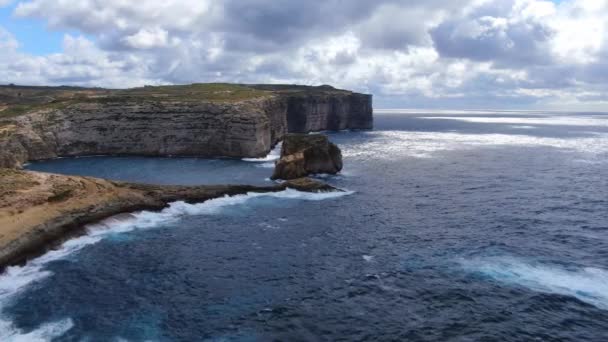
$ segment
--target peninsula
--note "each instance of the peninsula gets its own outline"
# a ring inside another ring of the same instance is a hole
[[[242,185],[188,186],[164,186],[126,183],[85,177],[57,175],[19,170],[26,162],[46,159],[92,155],[111,155],[225,157],[263,157],[289,133],[306,133],[316,131],[373,128],[372,95],[360,94],[327,86],[314,87],[285,85],[192,84],[194,85],[149,87],[123,90],[91,88],[58,87],[0,86],[0,268],[23,261],[77,232],[85,225],[117,214],[142,210],[158,210],[175,201],[200,202],[217,197],[256,192],[277,192],[289,188],[307,192],[340,191],[325,184],[304,177],[265,187]],[[324,153],[307,153],[306,158],[325,157],[320,163],[329,163]],[[338,156],[341,169],[341,155],[335,146],[332,155]],[[303,166],[316,164],[314,160],[302,161]],[[308,146],[297,146],[305,152]],[[306,176],[304,168],[298,177]]]

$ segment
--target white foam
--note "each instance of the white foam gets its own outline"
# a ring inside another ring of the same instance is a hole
[[[0,341],[7,342],[45,342],[50,341],[63,335],[71,329],[72,329],[74,325],[72,319],[67,319],[56,322],[48,323],[42,325],[37,329],[31,332],[26,333],[14,327],[12,323],[0,320]]]
[[[492,258],[464,261],[463,265],[469,270],[480,273],[501,282],[520,285],[539,292],[554,293],[574,297],[602,309],[608,310],[608,270],[592,267],[588,267],[573,269],[566,269],[558,266],[530,263],[511,258]]]
[[[512,125],[509,127],[513,128],[518,129],[534,129],[537,127],[526,125]]]
[[[598,155],[608,153],[608,134],[602,133],[595,133],[587,137],[577,138],[563,138],[543,137],[531,135],[485,134],[469,134],[454,132],[428,132],[406,131],[376,131],[363,133],[370,139],[361,139],[362,143],[357,143],[343,149],[344,158],[373,158],[374,160],[389,159],[400,157],[430,158],[439,152],[448,151],[471,150],[483,147],[498,147],[502,146],[517,147],[552,147],[581,154],[582,159],[595,159]]]
[[[264,163],[262,167],[268,167],[265,165],[272,165],[269,167],[274,167],[274,161],[278,160],[279,159],[281,154],[282,142],[276,145],[274,149],[270,151],[270,152],[266,157],[260,158],[243,158],[242,160],[246,162],[263,163]]]
[[[4,273],[0,274],[0,341],[45,341],[61,335],[71,328],[72,324],[70,320],[62,321],[45,325],[33,332],[25,334],[13,328],[11,323],[7,320],[3,320],[4,309],[26,288],[53,275],[44,267],[50,262],[62,259],[85,247],[96,243],[111,235],[124,233],[140,229],[152,229],[168,223],[176,222],[182,217],[192,215],[214,215],[221,214],[224,208],[241,205],[255,198],[268,198],[318,201],[337,198],[353,194],[353,192],[338,192],[308,193],[290,189],[281,192],[269,193],[250,193],[231,197],[227,196],[210,200],[197,204],[190,204],[183,202],[170,203],[169,207],[159,212],[144,211],[131,214],[125,214],[116,216],[95,224],[85,227],[87,234],[66,242],[57,249],[49,252],[38,258],[32,260],[23,266],[8,267]],[[52,335],[56,333],[60,335]]]
[[[481,114],[485,115],[516,114],[524,115],[533,114],[543,114],[547,111],[529,110],[502,110],[488,109],[466,110],[457,110],[449,109],[451,110],[439,109],[425,109],[405,108],[401,109],[397,108],[385,109],[374,109],[374,114],[384,114],[407,115],[432,114],[443,115],[465,114],[466,115]]]
[[[255,167],[260,168],[273,169],[275,167],[275,163],[274,161],[272,162],[257,163],[256,162]]]
[[[481,117],[477,116],[473,117],[459,116],[432,116],[427,117],[422,117],[422,119],[433,120],[451,120],[475,123],[496,123],[518,125],[553,125],[576,126],[581,126],[604,127],[608,126],[608,121],[606,117],[588,116],[557,116],[535,117]]]
[[[372,262],[374,258],[373,256],[368,255],[364,255],[362,256],[364,260],[364,261],[368,262]]]

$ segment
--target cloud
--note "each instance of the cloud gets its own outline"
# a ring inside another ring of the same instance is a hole
[[[126,37],[122,40],[127,46],[138,49],[143,49],[160,48],[167,47],[170,45],[167,31],[159,28],[151,28],[147,29],[145,28],[140,30],[136,33],[132,35]],[[175,38],[172,43],[175,45],[179,44],[179,39]]]
[[[11,53],[0,56],[0,77],[17,83],[97,85],[119,87],[156,83],[182,83],[219,81],[242,82],[277,82],[333,85],[375,93],[378,104],[412,106],[476,106],[495,107],[598,104],[608,102],[608,57],[608,0],[564,0],[558,3],[545,0],[425,0],[413,1],[385,0],[328,0],[320,3],[291,0],[141,0],[137,2],[118,0],[92,1],[50,0],[29,0],[18,3],[14,12],[15,17],[43,20],[51,29],[82,33],[65,36],[63,53],[41,56],[26,55],[18,52],[19,44],[10,33],[0,30],[0,47]]]
[[[546,19],[555,13],[554,3],[544,1],[529,1],[505,0],[499,6],[503,11],[498,11],[494,8],[487,5],[476,8],[464,16],[454,18],[443,22],[431,31],[434,43],[439,53],[444,57],[463,58],[480,61],[492,61],[507,66],[525,66],[551,62],[552,55],[546,54],[555,31],[548,23]]]

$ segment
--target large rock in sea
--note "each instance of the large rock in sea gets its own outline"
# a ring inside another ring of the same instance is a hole
[[[338,146],[328,140],[327,136],[319,134],[289,134],[284,137],[281,155],[281,157],[276,163],[275,170],[272,179],[279,179],[290,180],[305,177],[311,174],[336,174],[342,170],[343,164],[341,151]]]

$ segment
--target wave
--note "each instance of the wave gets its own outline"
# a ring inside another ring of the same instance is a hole
[[[591,267],[568,269],[558,266],[525,262],[514,258],[492,258],[490,259],[476,260],[463,262],[465,268],[501,282],[520,285],[539,292],[554,293],[573,297],[602,309],[608,310],[608,270]]]
[[[260,163],[256,164],[255,166],[259,168],[264,168],[273,169],[275,167],[275,163],[273,160],[272,162],[268,162]]]
[[[0,320],[0,341],[7,342],[44,342],[53,340],[63,335],[71,329],[72,329],[74,325],[72,319],[65,319],[60,321],[44,324],[34,331],[26,333],[14,327],[12,323]]]
[[[160,212],[141,211],[136,213],[119,215],[85,227],[87,234],[67,241],[57,249],[49,252],[38,258],[32,260],[23,266],[16,266],[8,267],[4,273],[0,274],[0,341],[45,341],[61,335],[71,328],[72,324],[70,320],[47,324],[30,333],[23,333],[13,327],[12,323],[4,318],[4,310],[21,293],[30,286],[52,276],[52,272],[45,270],[45,266],[50,262],[65,258],[87,246],[97,243],[110,236],[140,229],[150,229],[174,222],[185,216],[204,215],[219,215],[225,208],[241,205],[255,198],[269,198],[311,201],[319,201],[337,198],[353,194],[353,192],[334,192],[308,193],[290,189],[273,193],[249,193],[241,195],[221,197],[197,204],[190,204],[183,202],[174,202]]]
[[[246,162],[261,163],[265,163],[267,166],[269,162],[273,162],[279,159],[281,154],[282,144],[282,142],[276,145],[270,152],[266,157],[260,158],[243,158],[242,160]],[[272,163],[272,167],[274,167],[274,163]]]

